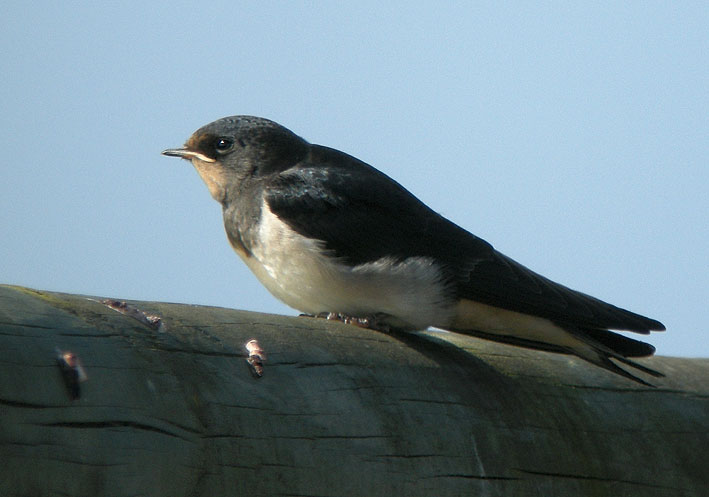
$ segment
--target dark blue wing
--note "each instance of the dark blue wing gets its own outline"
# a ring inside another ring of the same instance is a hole
[[[344,153],[324,147],[312,146],[310,154],[303,162],[273,177],[266,186],[266,199],[272,212],[305,237],[323,241],[326,249],[346,263],[354,265],[379,259],[386,256],[401,260],[413,256],[431,257],[439,263],[456,290],[457,298],[464,298],[514,311],[546,318],[558,323],[587,329],[620,329],[646,333],[664,328],[661,323],[614,306],[556,283],[532,271],[493,249],[491,245],[437,214],[392,179],[368,165]]]

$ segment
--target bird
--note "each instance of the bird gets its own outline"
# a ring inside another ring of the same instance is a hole
[[[241,115],[221,118],[196,130],[182,147],[164,150],[161,154],[190,160],[214,199],[221,204],[226,235],[233,249],[270,293],[289,306],[308,315],[341,319],[348,323],[384,330],[420,331],[431,327],[529,348],[572,355],[643,385],[654,386],[637,375],[638,371],[658,378],[665,375],[630,359],[651,356],[656,350],[652,345],[615,332],[626,331],[642,334],[666,330],[661,322],[618,307],[548,279],[496,250],[492,245],[437,213],[389,176],[347,153],[309,142],[274,121],[254,116]]]

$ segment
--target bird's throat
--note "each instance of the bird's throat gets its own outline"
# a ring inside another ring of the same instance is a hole
[[[206,185],[211,195],[217,202],[222,203],[226,195],[226,179],[222,169],[213,163],[206,162],[195,158],[191,162]]]

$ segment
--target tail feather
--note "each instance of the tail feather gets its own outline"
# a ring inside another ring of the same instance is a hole
[[[578,356],[602,368],[648,387],[656,388],[656,386],[644,380],[613,363],[608,356],[599,354],[596,360],[592,360],[584,356]],[[622,361],[630,366],[637,368],[646,372],[650,372],[655,376],[663,376],[661,373],[642,366],[626,359]]]
[[[666,377],[662,372],[657,371],[633,361],[626,358],[615,358],[620,362],[644,372],[645,373],[651,375],[655,377]]]
[[[451,331],[517,346],[534,349],[565,354],[572,354],[590,363],[643,385],[650,387],[654,386],[617,365],[614,360],[655,377],[664,377],[664,374],[629,359],[627,357],[644,357],[652,355],[656,349],[651,345],[607,330],[572,328],[565,325],[564,329],[578,339],[579,346],[574,348],[564,347],[554,344],[522,338],[512,335],[506,335],[487,333],[472,329],[446,328]]]
[[[643,357],[651,355],[656,350],[652,345],[625,337],[607,330],[581,329],[565,328],[588,346],[581,349],[571,350],[575,355],[593,364],[647,386],[654,386],[615,364],[611,359],[615,360],[633,368],[655,377],[664,377],[664,374],[631,360],[627,357]]]
[[[626,336],[603,329],[584,328],[579,330],[587,335],[592,339],[623,357],[645,357],[653,355],[655,351],[655,347],[648,343],[626,337]]]

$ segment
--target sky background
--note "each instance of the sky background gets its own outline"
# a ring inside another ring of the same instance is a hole
[[[267,293],[227,245],[220,210],[189,163],[159,155],[164,148],[179,146],[199,127],[225,115],[252,114],[273,119],[312,142],[344,150],[387,173],[436,210],[529,267],[561,283],[664,322],[669,331],[651,337],[661,355],[709,356],[709,2],[233,2],[125,2],[9,2],[0,19],[0,81],[2,177],[0,184],[0,282],[42,289],[119,298],[215,305],[257,311],[296,314]]]

